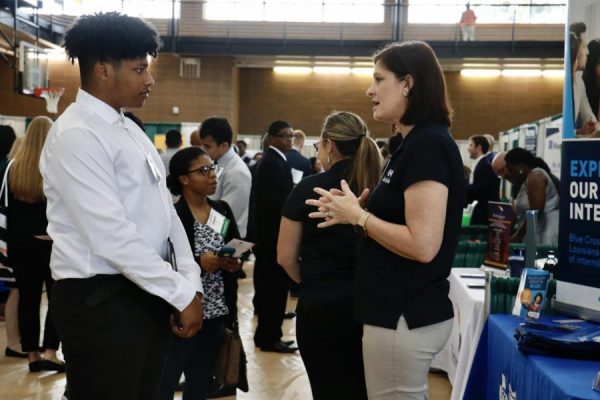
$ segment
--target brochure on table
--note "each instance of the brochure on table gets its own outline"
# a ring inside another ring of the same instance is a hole
[[[550,274],[545,271],[529,268],[525,268],[521,275],[520,282],[513,310],[513,315],[529,318],[538,319],[545,307],[546,303],[548,285],[550,278]]]

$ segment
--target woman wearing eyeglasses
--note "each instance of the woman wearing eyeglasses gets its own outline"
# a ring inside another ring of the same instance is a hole
[[[177,152],[170,161],[167,184],[172,194],[181,196],[175,207],[186,231],[195,258],[200,266],[204,290],[203,304],[204,310],[204,322],[202,328],[195,337],[188,339],[175,337],[173,345],[169,354],[159,388],[158,400],[172,399],[182,373],[186,374],[183,399],[205,399],[209,380],[217,352],[223,339],[225,326],[231,327],[237,319],[237,286],[236,273],[241,267],[239,258],[223,257],[216,254],[229,240],[240,237],[231,208],[224,201],[212,201],[207,197],[216,191],[218,167],[200,147],[189,147]]]
[[[361,118],[351,112],[335,112],[326,118],[319,142],[314,145],[325,172],[307,177],[294,188],[285,204],[281,221],[277,250],[278,262],[293,280],[299,283],[301,288],[297,309],[297,336],[300,352],[308,374],[314,399],[366,399],[366,394],[361,346],[362,326],[353,319],[353,280],[356,263],[356,232],[350,225],[340,225],[328,230],[318,229],[316,221],[307,217],[312,208],[305,204],[306,200],[319,198],[312,188],[340,189],[340,180],[346,179],[357,194],[374,187],[380,174],[382,159],[378,148]]]

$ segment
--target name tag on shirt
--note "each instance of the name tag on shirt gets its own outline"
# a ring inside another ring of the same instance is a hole
[[[157,183],[160,183],[162,179],[162,175],[159,168],[158,167],[149,152],[146,155],[146,159],[151,172],[155,179]]]
[[[291,168],[291,172],[294,184],[298,184],[301,180],[303,176],[303,171],[298,170],[294,168]]]
[[[216,174],[217,178],[217,180],[219,180],[224,171],[224,169],[221,165],[219,169],[218,167]]]
[[[227,232],[230,222],[231,221],[222,214],[218,212],[213,209],[211,209],[206,225],[207,225],[212,229],[217,232],[221,234],[221,236],[225,236]]]
[[[381,179],[381,182],[388,184],[389,184],[392,177],[394,173],[394,169],[390,169],[385,172]]]

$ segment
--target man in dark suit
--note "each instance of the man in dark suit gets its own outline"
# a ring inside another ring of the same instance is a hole
[[[488,225],[488,201],[499,201],[500,178],[494,172],[491,166],[495,153],[489,151],[489,141],[484,135],[477,135],[470,138],[468,150],[470,158],[474,160],[472,172],[469,178],[469,182],[467,186],[467,191],[466,200],[467,204],[477,199],[478,203],[473,212],[471,220],[472,225]]]
[[[287,160],[290,167],[303,172],[302,178],[312,174],[312,169],[310,161],[305,157],[301,153],[304,145],[306,134],[301,130],[294,130],[294,139],[292,148],[286,153]],[[296,180],[294,183],[298,183]]]
[[[284,154],[291,149],[294,135],[291,127],[286,121],[274,121],[269,127],[268,132],[269,146],[254,173],[252,186],[250,211],[252,215],[251,236],[256,242],[254,252],[256,257],[254,273],[255,296],[254,301],[258,322],[254,337],[255,345],[265,351],[288,353],[294,352],[297,348],[292,346],[293,342],[283,342],[281,326],[284,318],[289,282],[287,275],[277,263],[276,250],[281,215],[284,204],[293,187],[291,169]]]

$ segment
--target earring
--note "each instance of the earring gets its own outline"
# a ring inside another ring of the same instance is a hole
[[[402,94],[403,94],[404,97],[408,97],[409,92],[407,91],[409,90],[404,90]]]
[[[330,152],[327,156],[327,162],[329,166],[331,163],[331,155]]]

